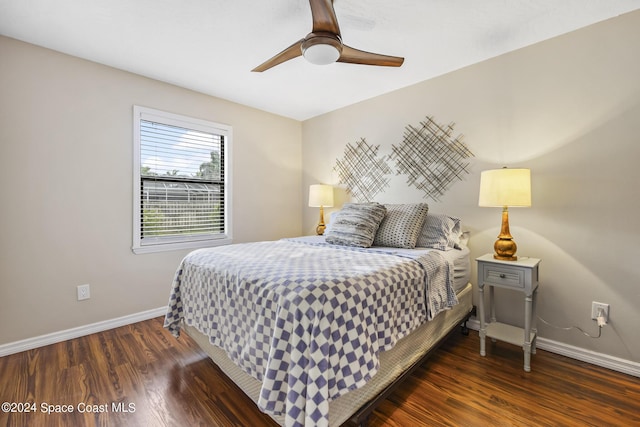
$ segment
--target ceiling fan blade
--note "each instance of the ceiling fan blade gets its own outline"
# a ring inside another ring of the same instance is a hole
[[[340,36],[340,31],[337,19],[333,5],[333,0],[309,0],[310,4],[313,22],[312,33],[323,32],[328,32]]]
[[[352,48],[346,45],[343,45],[342,53],[337,61],[338,62],[368,65],[382,66],[399,67],[403,64],[404,58],[400,57],[378,54],[364,51]]]
[[[255,68],[251,72],[262,72],[282,63],[295,58],[302,55],[301,43],[305,40],[301,39],[285,49],[284,50]]]

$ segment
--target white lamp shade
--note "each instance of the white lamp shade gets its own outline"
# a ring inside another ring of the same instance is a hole
[[[332,207],[334,202],[333,195],[333,187],[329,185],[318,184],[314,185],[310,185],[309,190],[309,206],[312,207]]]
[[[531,206],[531,181],[529,169],[515,169],[504,168],[484,171],[481,174],[479,197],[479,206],[484,207],[502,207],[506,206],[515,207],[527,207]]]

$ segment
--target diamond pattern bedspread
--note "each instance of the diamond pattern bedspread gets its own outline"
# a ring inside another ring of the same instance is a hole
[[[271,242],[259,242],[196,250],[184,258],[175,275],[164,326],[178,337],[181,319],[209,336],[211,343],[224,349],[230,358],[246,372],[263,383],[258,405],[265,412],[285,415],[286,426],[328,426],[328,401],[364,384],[378,371],[378,352],[392,348],[397,341],[438,312],[458,303],[451,286],[453,267],[435,250],[415,259],[331,245],[320,246],[285,240]]]

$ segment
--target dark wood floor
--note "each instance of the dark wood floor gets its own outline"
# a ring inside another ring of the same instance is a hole
[[[0,402],[15,402],[11,408],[20,412],[0,412],[0,426],[274,426],[274,422],[256,409],[252,402],[229,382],[185,334],[177,341],[162,328],[162,319],[158,318],[25,352],[0,358]],[[488,357],[480,358],[477,332],[472,331],[468,338],[456,333],[405,384],[380,406],[370,419],[370,426],[640,426],[640,379],[539,350],[532,360],[532,373],[522,372],[522,349],[503,343],[487,344]]]

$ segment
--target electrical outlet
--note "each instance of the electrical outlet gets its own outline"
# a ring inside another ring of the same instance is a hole
[[[85,285],[81,285],[77,286],[77,299],[78,301],[85,300],[90,298],[90,285],[88,284],[83,284]]]
[[[597,302],[593,301],[592,304],[591,318],[594,320],[597,320],[598,316],[600,310],[602,310],[605,322],[608,322],[609,318],[609,304]]]

